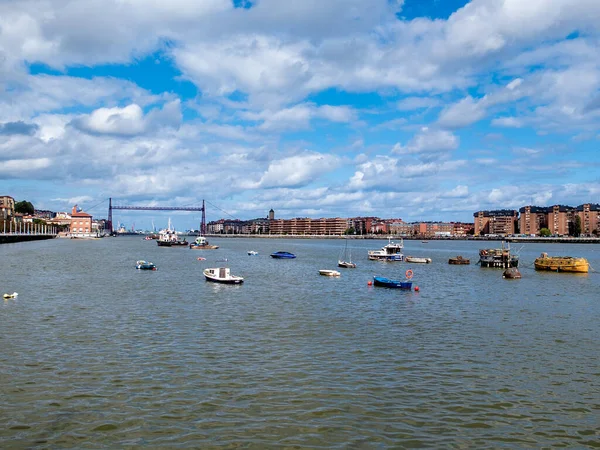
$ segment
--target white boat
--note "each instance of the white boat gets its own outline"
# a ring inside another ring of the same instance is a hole
[[[368,258],[371,260],[396,261],[402,261],[404,257],[402,253],[403,247],[403,241],[401,238],[399,242],[394,242],[388,237],[388,243],[379,250],[368,250]]]
[[[421,257],[405,256],[404,260],[405,262],[416,263],[430,263],[432,262],[431,258]]]
[[[229,268],[223,267],[218,268],[208,268],[204,269],[203,273],[207,281],[211,281],[216,282],[230,284],[239,284],[243,283],[244,277],[232,275]]]
[[[256,251],[251,250],[247,252],[248,255],[253,256],[258,255],[258,252]]]
[[[338,277],[342,274],[339,271],[326,269],[321,269],[320,271],[319,269],[319,274],[325,276],[334,277]]]
[[[343,252],[340,256],[338,260],[338,266],[344,268],[356,268],[356,264],[351,260],[351,250],[348,249],[348,241],[346,238],[345,242],[345,246]]]
[[[177,233],[171,225],[171,221],[169,217],[168,225],[166,229],[159,231],[159,236],[157,240],[157,245],[165,247],[188,246],[188,242],[184,239],[180,239]]]

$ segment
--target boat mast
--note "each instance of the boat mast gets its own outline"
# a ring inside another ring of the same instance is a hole
[[[206,226],[205,207],[205,202],[203,198],[202,206],[202,210],[201,208],[202,213],[201,218],[201,222],[200,231],[202,236],[205,236],[206,234]]]

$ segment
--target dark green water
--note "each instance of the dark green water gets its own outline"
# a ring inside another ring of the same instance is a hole
[[[432,257],[432,265],[367,261],[367,250],[381,247],[386,241],[351,242],[357,269],[341,269],[341,279],[319,276],[318,269],[335,269],[342,242],[335,240],[210,239],[222,248],[202,251],[183,248],[158,248],[156,243],[130,236],[92,241],[60,240],[0,245],[1,292],[19,292],[18,299],[0,300],[0,448],[161,448],[333,448],[346,449],[427,448],[600,448],[600,349],[600,272],[578,275],[535,272],[531,263],[541,253],[587,257],[593,269],[600,270],[600,245],[526,244],[520,252],[522,280],[503,280],[501,269],[447,265],[448,257],[461,255],[477,262],[477,249],[490,243],[405,241],[405,254]],[[411,267],[419,293],[367,286],[373,275],[400,277]],[[225,264],[246,280],[242,286],[211,284],[202,277],[202,269]],[[157,264],[159,271],[135,271],[135,260],[144,258]],[[273,260],[267,254],[280,249],[298,254],[295,260]],[[247,250],[259,250],[259,256],[247,256]]]

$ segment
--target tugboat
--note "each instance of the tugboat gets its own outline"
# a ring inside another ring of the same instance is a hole
[[[482,249],[478,252],[480,258],[478,263],[483,267],[502,268],[507,269],[511,267],[518,267],[519,259],[518,255],[511,253],[509,243],[506,247],[503,241],[501,248]]]

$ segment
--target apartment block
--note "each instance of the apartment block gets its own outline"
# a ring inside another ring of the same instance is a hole
[[[491,211],[479,211],[474,214],[474,235],[477,236],[489,234],[506,235],[515,233],[515,223],[518,217],[518,212],[515,210],[495,210]]]
[[[577,207],[577,212],[580,218],[581,224],[581,234],[586,235],[590,235],[594,233],[599,231],[598,229],[600,222],[600,205],[587,203]]]
[[[520,233],[528,235],[538,235],[542,228],[547,228],[548,224],[548,216],[549,208],[545,207],[531,206],[526,206],[519,209],[520,214],[519,225]]]

